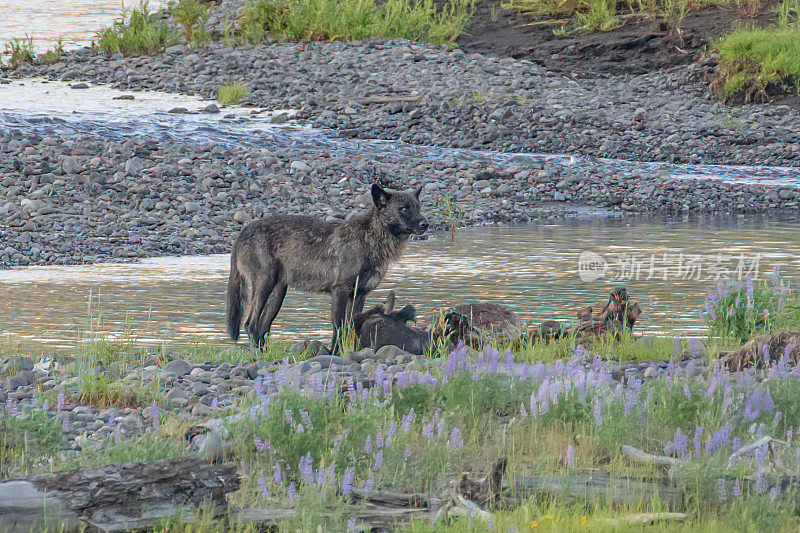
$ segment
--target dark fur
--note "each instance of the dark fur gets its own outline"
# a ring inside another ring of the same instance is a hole
[[[414,354],[424,354],[427,349],[430,339],[428,332],[408,326],[406,322],[415,321],[416,312],[413,306],[407,305],[399,311],[393,311],[394,294],[391,290],[385,303],[377,305],[368,311],[355,315],[353,319],[355,329],[362,347],[371,347],[374,351],[385,345],[394,345]]]
[[[310,292],[327,293],[332,295],[331,318],[333,329],[333,350],[337,347],[341,326],[354,314],[362,313],[365,296],[379,285],[391,263],[399,258],[411,234],[421,234],[428,228],[428,222],[422,214],[419,200],[420,188],[412,192],[390,192],[374,184],[371,191],[374,205],[371,210],[346,222],[326,222],[307,216],[280,215],[268,217],[251,223],[242,230],[233,247],[227,297],[228,305],[227,315],[228,331],[233,341],[238,339],[244,299],[252,304],[244,326],[255,345],[262,345],[280,309],[288,287]]]

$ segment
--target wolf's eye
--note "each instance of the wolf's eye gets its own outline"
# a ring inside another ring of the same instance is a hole
[[[404,212],[408,210],[408,208],[406,207],[402,207],[401,206],[400,211]]]

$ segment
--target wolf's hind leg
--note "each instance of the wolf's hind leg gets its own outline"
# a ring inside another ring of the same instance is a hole
[[[266,274],[261,277],[253,281],[253,286],[250,313],[246,325],[248,334],[253,344],[259,347],[263,345],[265,332],[261,330],[259,317],[262,315],[275,285],[273,275]]]
[[[284,282],[277,282],[272,291],[267,299],[264,307],[258,318],[257,322],[259,338],[265,338],[270,332],[272,324],[281,308],[283,302],[287,291],[287,284]]]

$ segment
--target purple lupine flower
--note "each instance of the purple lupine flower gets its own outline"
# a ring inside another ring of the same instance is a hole
[[[259,477],[258,480],[259,487],[261,491],[262,496],[266,499],[267,498],[269,498],[269,493],[267,487],[266,481],[265,481],[264,477]]]
[[[770,353],[769,346],[766,342],[762,346],[762,357],[766,366],[769,366],[770,362]]]
[[[342,492],[344,496],[348,496],[352,491],[355,473],[354,468],[348,467],[345,471],[342,480]]]
[[[759,468],[757,473],[757,477],[754,486],[755,491],[759,494],[763,492],[764,488],[764,474],[763,469]]]
[[[594,404],[594,409],[593,407],[594,414],[594,418],[597,426],[601,426],[603,422],[602,415],[602,405],[597,399]]]
[[[527,418],[528,414],[528,412],[526,409],[524,404],[521,404],[520,409],[520,415],[523,420]]]
[[[296,426],[296,422],[293,416],[292,410],[290,409],[285,409],[284,412],[284,416],[285,420],[290,426],[294,427]]]
[[[402,424],[402,430],[404,434],[407,434],[410,430],[415,417],[414,410],[413,408],[403,417]]]
[[[752,306],[754,301],[754,295],[753,276],[752,274],[748,274],[746,282],[746,288],[747,294],[748,306]]]
[[[385,443],[384,438],[384,436],[381,428],[379,427],[376,435],[375,444],[378,449],[383,448]]]
[[[152,420],[153,426],[157,428],[159,425],[160,420],[159,419],[159,408],[155,401],[153,401],[150,407],[150,413]]]
[[[719,500],[724,502],[727,498],[727,488],[725,479],[721,478],[718,478],[717,481]]]
[[[625,416],[629,416],[631,412],[632,407],[634,398],[634,393],[632,392],[627,392],[625,395],[626,398],[624,406],[624,412]]]
[[[696,426],[694,435],[693,440],[695,452],[695,457],[700,457],[700,445],[701,447],[700,438],[702,435],[704,427],[700,426]]]
[[[57,406],[57,411],[59,412],[63,410],[65,403],[65,396],[63,392],[59,392]]]
[[[364,449],[367,454],[371,454],[373,450],[372,441],[372,440],[371,436],[367,436],[365,442],[365,444]]]
[[[573,467],[575,462],[574,448],[573,445],[569,445],[567,449],[567,464],[569,467]]]
[[[257,438],[254,438],[254,443],[258,451],[266,451],[270,449],[270,441],[263,441]]]
[[[377,472],[378,471],[379,471],[383,463],[383,453],[382,451],[378,451],[375,457],[375,461],[373,467],[373,471]]]
[[[314,484],[313,467],[313,458],[308,454],[301,458],[299,464],[299,468],[301,475],[305,481],[309,484]]]
[[[517,528],[513,525],[510,525],[508,529],[508,533],[518,533],[518,532]]]
[[[450,446],[454,448],[459,448],[459,449],[464,447],[461,436],[461,431],[458,427],[454,427],[451,432],[450,436],[449,441]]]
[[[388,438],[392,438],[396,435],[397,431],[397,425],[395,422],[391,422],[388,427],[386,433]],[[388,447],[388,444],[386,444],[386,447]]]
[[[767,456],[769,452],[769,444],[763,444],[758,450],[756,454],[756,458],[758,466],[762,465]]]
[[[404,457],[405,461],[407,461],[411,454],[411,450],[410,446],[406,446],[405,450],[404,451]]]
[[[740,498],[741,498],[741,489],[738,480],[735,480],[734,484],[732,487],[732,493],[735,497]]]
[[[320,468],[317,472],[316,477],[316,482],[318,486],[324,487],[326,483],[326,471],[324,468]]]
[[[438,423],[437,428],[436,434],[437,436],[445,432],[446,427],[444,418],[441,418]]]
[[[373,481],[371,477],[364,482],[363,489],[366,492],[371,492],[373,489]]]
[[[776,295],[780,291],[780,263],[772,264],[772,278],[773,290]]]
[[[288,491],[287,492],[290,502],[291,503],[295,503],[294,502],[297,497],[297,491],[294,482],[291,482],[288,487]]]
[[[781,411],[777,411],[775,414],[773,422],[774,425],[777,425],[780,421],[782,417],[782,413]]]
[[[279,464],[275,462],[273,469],[273,480],[275,483],[279,483],[283,480],[284,474],[283,470]]]
[[[432,439],[434,435],[434,428],[433,423],[428,423],[423,429],[422,436],[423,436],[429,439]]]
[[[675,432],[673,442],[675,448],[681,457],[685,457],[687,453],[686,448],[688,444],[688,436],[684,435],[679,428]]]
[[[691,399],[691,393],[688,387],[688,383],[683,386],[683,392],[687,399]]]
[[[303,424],[309,431],[313,430],[313,425],[311,419],[311,418],[308,412],[303,410],[300,410],[301,419]]]
[[[355,533],[356,531],[356,523],[355,518],[350,518],[347,523],[348,531],[348,533]]]

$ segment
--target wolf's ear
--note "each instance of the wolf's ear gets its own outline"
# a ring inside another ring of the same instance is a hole
[[[413,193],[418,200],[423,189],[423,186],[420,186],[416,189],[415,189]]]
[[[385,207],[388,203],[392,194],[385,190],[377,184],[373,184],[371,189],[371,193],[375,206],[380,208]]]

